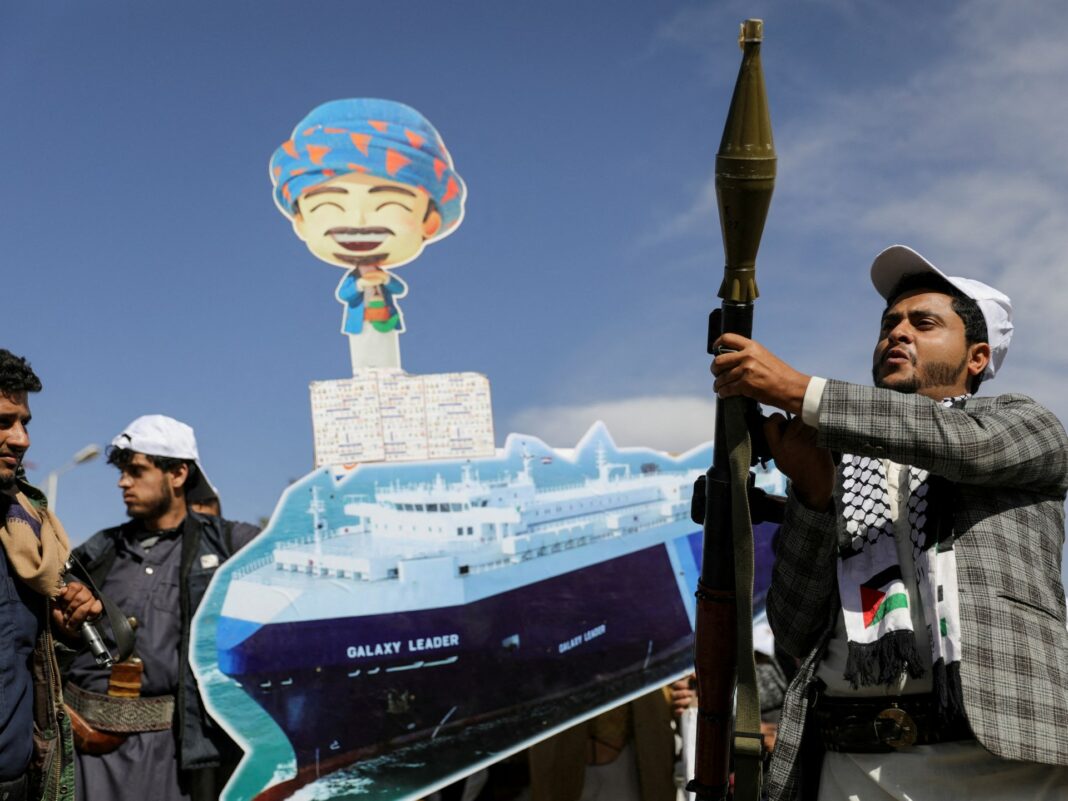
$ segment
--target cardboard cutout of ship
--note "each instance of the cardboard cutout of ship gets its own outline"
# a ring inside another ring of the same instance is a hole
[[[676,458],[644,448],[617,448],[603,424],[595,424],[573,451],[558,452],[532,437],[513,434],[494,458],[363,465],[351,471],[315,470],[286,490],[265,533],[220,569],[195,620],[193,660],[209,710],[242,745],[248,755],[223,796],[228,799],[301,797],[418,798],[569,726],[665,684],[691,671],[694,598],[701,556],[701,528],[690,519],[691,486],[712,459],[709,445]],[[766,592],[773,526],[757,527],[758,599]],[[757,483],[781,495],[781,474],[765,471]]]
[[[466,190],[436,129],[414,109],[392,101],[355,99],[324,103],[302,119],[269,163],[275,201],[316,259],[346,270],[334,294],[344,307],[342,331],[348,339],[353,376],[313,382],[310,386],[316,469],[285,490],[265,531],[218,570],[193,622],[193,664],[207,708],[247,753],[222,795],[225,800],[298,798],[416,799],[583,720],[671,682],[690,671],[702,532],[689,515],[694,480],[712,462],[710,445],[676,457],[646,448],[617,448],[605,426],[596,423],[573,450],[556,450],[535,438],[514,433],[495,451],[489,381],[477,373],[411,375],[401,370],[399,336],[406,326],[398,301],[408,289],[392,270],[417,258],[426,244],[454,231],[463,218]],[[757,527],[758,600],[767,588],[772,527]],[[764,471],[757,483],[781,495],[781,475]]]

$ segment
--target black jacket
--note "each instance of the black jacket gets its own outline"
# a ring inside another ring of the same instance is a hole
[[[248,542],[259,531],[255,527],[189,511],[184,522],[182,532],[179,597],[181,622],[180,661],[181,676],[176,701],[176,732],[180,767],[184,770],[215,768],[240,756],[240,751],[224,731],[206,712],[189,660],[191,621],[217,568],[238,549]],[[75,550],[76,555],[97,585],[102,584],[108,575],[116,556],[116,543],[133,523],[127,523],[97,533]]]

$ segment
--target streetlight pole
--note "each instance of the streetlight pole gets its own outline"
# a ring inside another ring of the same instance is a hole
[[[49,509],[55,514],[59,476],[79,465],[92,460],[100,454],[101,450],[97,444],[88,444],[74,454],[66,464],[47,475],[45,493]]]

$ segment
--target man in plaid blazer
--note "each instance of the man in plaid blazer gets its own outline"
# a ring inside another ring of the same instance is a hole
[[[1057,417],[1026,396],[971,397],[982,378],[992,378],[1006,352],[1012,329],[1009,298],[979,282],[945,275],[909,247],[893,246],[876,257],[872,280],[887,302],[873,360],[874,388],[803,375],[751,340],[727,334],[712,368],[718,397],[745,396],[798,415],[789,421],[775,414],[764,427],[777,464],[792,480],[766,608],[779,645],[802,661],[786,698],[767,785],[770,799],[1068,798],[1068,637],[1061,566],[1068,471],[1068,439]]]

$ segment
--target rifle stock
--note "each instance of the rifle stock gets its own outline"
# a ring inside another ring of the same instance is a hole
[[[738,600],[732,531],[736,523],[732,513],[732,473],[729,460],[724,401],[717,401],[713,463],[706,476],[703,556],[697,598],[695,657],[699,699],[695,775],[688,788],[702,801],[720,801],[727,798],[731,757],[732,725],[739,656],[752,660],[752,654],[738,654]],[[758,295],[755,272],[756,258],[774,185],[776,160],[760,55],[763,34],[762,21],[750,19],[743,22],[740,39],[743,55],[716,162],[716,186],[725,258],[724,276],[718,293],[723,303],[710,319],[709,346],[722,332],[752,336],[754,302]],[[742,610],[751,608],[751,599]],[[740,590],[752,592],[752,586]]]

